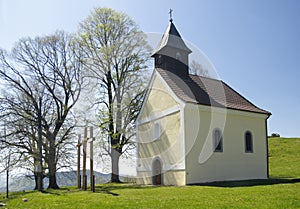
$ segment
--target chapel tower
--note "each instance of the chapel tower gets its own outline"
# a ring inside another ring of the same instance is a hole
[[[188,66],[189,60],[188,58],[190,53],[192,52],[186,45],[175,26],[173,23],[173,19],[170,17],[169,25],[168,26],[157,48],[152,56],[155,60],[155,68],[159,68],[170,71],[180,77],[184,78],[188,76],[189,68]]]

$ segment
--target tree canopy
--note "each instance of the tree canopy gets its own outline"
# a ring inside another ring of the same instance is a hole
[[[149,58],[150,47],[146,44],[145,35],[138,28],[134,21],[126,14],[117,12],[112,9],[102,8],[98,8],[93,11],[91,15],[80,24],[79,35],[79,41],[85,61],[85,65],[89,71],[89,77],[96,80],[98,95],[97,102],[99,106],[99,126],[107,143],[106,150],[110,154],[112,161],[112,182],[119,182],[119,170],[118,166],[119,158],[133,143],[134,131],[134,123],[142,103],[145,88],[145,84],[143,74],[146,69],[146,63]]]

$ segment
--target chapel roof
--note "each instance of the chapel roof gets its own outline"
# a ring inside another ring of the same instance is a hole
[[[187,103],[199,104],[217,107],[221,107],[231,109],[245,111],[258,113],[271,115],[271,113],[256,106],[224,82],[220,80],[194,75],[189,75],[185,78],[181,78],[170,71],[159,68],[156,68],[156,70],[162,77],[168,85],[178,98]]]

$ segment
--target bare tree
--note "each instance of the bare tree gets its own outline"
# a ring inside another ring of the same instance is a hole
[[[142,101],[145,87],[145,83],[142,75],[146,67],[146,62],[149,56],[150,49],[147,44],[143,33],[138,28],[132,19],[123,13],[119,13],[111,9],[103,8],[96,8],[89,17],[80,24],[79,36],[79,40],[85,60],[85,64],[90,73],[90,78],[94,78],[97,82],[99,113],[100,128],[103,134],[106,135],[107,151],[111,157],[112,167],[112,182],[119,182],[119,157],[129,148],[133,145],[133,137],[134,123]]]
[[[40,154],[43,151],[37,146],[38,142],[35,134],[39,131],[35,128],[38,127],[37,120],[37,113],[41,111],[42,92],[36,91],[40,88],[40,84],[23,71],[23,73],[16,64],[12,60],[11,56],[3,51],[0,52],[1,67],[0,74],[4,81],[2,91],[2,96],[0,100],[2,109],[1,116],[6,122],[5,126],[8,128],[7,134],[3,137],[2,142],[9,149],[14,149],[14,153],[18,154],[16,162],[20,167],[24,167],[24,162],[20,160],[23,158],[27,161],[31,160],[38,165],[38,162],[42,162]],[[42,175],[40,171],[39,175],[40,179],[39,191],[42,189]],[[44,97],[46,102],[48,98]]]
[[[2,103],[5,110],[1,117],[13,117],[9,120],[12,125],[19,124],[20,128],[16,128],[10,135],[15,137],[19,134],[18,141],[13,144],[6,144],[11,146],[15,145],[20,146],[20,141],[25,142],[24,149],[31,150],[37,150],[31,156],[37,156],[39,167],[38,172],[41,172],[42,166],[42,153],[47,165],[47,174],[49,178],[49,184],[48,188],[58,189],[56,177],[57,166],[61,156],[62,147],[66,147],[75,124],[71,112],[79,97],[82,83],[81,70],[81,62],[76,55],[78,54],[76,42],[73,42],[70,36],[63,32],[57,32],[53,35],[42,37],[21,39],[13,49],[11,54],[7,54],[2,51],[0,54],[0,75],[10,88],[5,97],[1,98]],[[22,126],[26,126],[25,130]]]
[[[204,69],[202,65],[196,61],[194,59],[191,63],[190,69],[191,73],[198,75],[198,76],[209,77],[209,73],[207,69]]]

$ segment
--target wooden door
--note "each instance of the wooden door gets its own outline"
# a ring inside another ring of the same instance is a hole
[[[153,185],[161,185],[162,183],[162,167],[161,162],[157,159],[156,159],[153,164]]]

